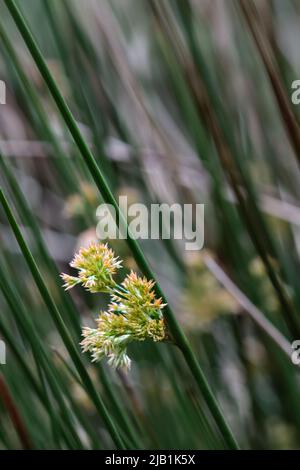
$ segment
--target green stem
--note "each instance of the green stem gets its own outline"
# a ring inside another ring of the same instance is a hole
[[[36,243],[45,262],[47,267],[54,276],[57,277],[59,273],[56,265],[50,256],[37,223],[14,176],[14,175],[4,158],[0,152],[0,169],[3,170],[3,174],[10,187],[14,199],[16,200],[20,215],[29,226],[33,233]],[[124,408],[120,405],[118,400],[102,366],[99,363],[99,373],[102,377],[103,385],[107,395],[114,407],[121,424],[124,426],[124,430],[129,436],[132,442],[135,447],[141,447],[137,436]],[[62,300],[62,304],[61,307],[65,309],[72,323],[75,332],[78,337],[81,337],[81,329],[79,320],[80,316],[70,296],[65,295],[63,290],[59,289],[60,296]]]
[[[96,391],[77,350],[61,316],[49,292],[31,253],[20,230],[8,203],[1,188],[0,190],[0,202],[4,210],[22,253],[28,265],[36,284],[57,328],[84,385],[95,406],[106,425],[117,448],[124,449],[124,444],[104,404]]]
[[[105,202],[111,204],[115,208],[119,225],[126,230],[127,242],[139,267],[146,277],[156,280],[153,272],[148,264],[138,243],[131,235],[124,217],[106,181],[82,135],[70,110],[59,90],[51,74],[31,32],[22,14],[13,0],[4,0],[39,70],[45,81],[60,112],[63,117],[70,132],[79,149],[84,160]],[[230,429],[199,364],[183,331],[177,321],[169,305],[165,306],[165,315],[169,329],[177,344],[181,350],[188,365],[219,428],[228,447],[232,449],[238,449],[238,445]],[[156,293],[167,303],[164,295],[158,283],[156,283]],[[46,289],[46,296],[50,295]],[[2,195],[1,200],[5,197]]]

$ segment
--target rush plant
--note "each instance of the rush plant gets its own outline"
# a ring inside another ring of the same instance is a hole
[[[299,245],[299,106],[293,96],[299,77],[300,52],[294,45],[299,43],[300,0],[282,2],[182,0],[46,0],[38,1],[2,0],[0,4],[0,87],[5,96],[0,102],[0,342],[5,351],[5,364],[0,364],[0,449],[24,448],[37,449],[258,449],[300,448],[299,367],[292,361],[292,345],[300,339]],[[142,220],[133,213],[137,207],[154,208],[155,221],[137,241],[134,232]],[[187,208],[189,227],[174,219],[170,232],[164,230],[174,206]],[[98,207],[109,208],[120,236],[100,236],[108,211],[100,212]]]

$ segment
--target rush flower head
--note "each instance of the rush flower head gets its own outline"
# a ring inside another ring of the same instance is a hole
[[[79,270],[78,277],[62,274],[66,289],[70,289],[77,284],[81,284],[91,292],[109,292],[111,296],[111,301],[106,312],[101,312],[97,321],[97,328],[83,328],[83,339],[81,343],[83,351],[91,354],[93,361],[100,361],[103,357],[108,357],[108,363],[114,367],[129,369],[131,361],[127,354],[127,346],[134,341],[142,341],[149,339],[156,342],[166,340],[166,327],[162,311],[166,304],[163,304],[162,299],[156,297],[154,289],[155,282],[139,276],[135,272],[131,271],[119,286],[114,282],[113,276],[121,265],[121,261],[115,256],[113,251],[106,245],[93,243],[87,248],[82,248],[69,265]]]
[[[163,341],[166,337],[164,319],[160,318],[153,319],[144,314],[142,308],[136,309],[129,310],[126,314],[114,313],[112,311],[102,312],[97,320],[97,329],[83,328],[83,340],[81,344],[84,352],[90,352],[94,361],[98,361],[106,356],[110,365],[116,368],[121,367],[128,370],[132,362],[127,354],[127,346],[134,341],[142,341],[149,339],[156,341]]]
[[[118,314],[138,316],[142,315],[144,318],[158,320],[162,318],[162,309],[166,305],[162,303],[162,298],[157,299],[153,288],[156,282],[152,281],[148,281],[145,277],[140,277],[134,272],[132,271],[125,279],[120,286],[117,286],[112,293],[112,301],[109,307],[109,311]]]
[[[97,329],[84,328],[83,333],[83,340],[81,344],[84,352],[88,351],[92,354],[93,361],[100,361],[105,355],[108,359],[108,363],[114,367],[130,368],[131,361],[127,353],[127,346],[134,341],[143,341],[147,339],[155,341],[163,341],[166,337],[166,330],[162,310],[165,305],[161,299],[157,299],[153,290],[154,282],[138,276],[132,271],[125,279],[120,286],[116,286],[112,291],[111,296],[112,300],[110,304],[107,312],[101,312],[97,322]]]
[[[61,276],[64,281],[64,286],[67,290],[78,284],[82,284],[86,289],[93,293],[100,292],[108,292],[115,284],[113,277],[121,266],[122,261],[117,258],[112,250],[108,248],[107,244],[96,243],[92,243],[86,248],[81,248],[70,264],[70,266],[78,270],[79,272],[77,277],[68,275],[63,273]]]

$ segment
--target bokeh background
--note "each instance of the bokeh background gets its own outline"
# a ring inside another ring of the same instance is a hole
[[[300,156],[299,108],[291,102],[291,83],[300,78],[299,22],[300,4],[299,0],[76,0],[28,0],[18,3],[34,35],[51,72],[115,196],[127,195],[130,203],[205,203],[205,245],[201,251],[187,252],[179,240],[141,240],[141,246],[200,363],[208,381],[240,446],[247,449],[294,449],[300,446],[299,368],[291,362],[291,342],[300,338],[299,252],[300,248],[299,166]],[[76,250],[95,239],[96,209],[103,199],[3,1],[0,6],[0,79],[6,82],[6,105],[0,105],[0,179],[6,198],[78,351],[78,325],[93,326],[95,317],[108,301],[105,296],[91,295],[79,287],[65,294],[59,272],[72,272],[68,265]],[[113,448],[111,437],[82,383],[17,244],[3,210],[0,214],[0,335],[7,345],[6,365],[0,365],[0,448]],[[145,343],[130,347],[133,364],[129,375],[101,364],[93,366],[87,357],[81,356],[95,386],[128,448],[195,449],[221,449],[226,446],[181,354],[174,345]],[[124,272],[139,269],[125,241],[111,240],[110,245],[124,261]]]

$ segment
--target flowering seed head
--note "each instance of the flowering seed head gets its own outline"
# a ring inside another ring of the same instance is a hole
[[[134,341],[143,341],[150,338],[154,341],[161,341],[166,338],[164,319],[152,319],[143,315],[141,310],[137,316],[132,312],[125,315],[108,312],[101,312],[97,322],[97,329],[83,328],[83,339],[81,343],[84,352],[90,352],[94,361],[100,361],[105,355],[108,359],[108,363],[116,368],[120,367],[129,370],[131,361],[127,354],[127,346]]]
[[[156,282],[152,281],[148,281],[145,277],[140,277],[134,272],[132,270],[119,287],[115,289],[112,295],[112,302],[110,305],[109,311],[116,313],[129,314],[133,314],[135,317],[141,315],[150,320],[151,319],[158,320],[162,318],[162,310],[165,304],[163,304],[161,298],[157,299],[153,288]]]
[[[83,336],[84,338],[81,344],[84,351],[89,351],[94,361],[101,360],[104,356],[108,357],[108,363],[114,367],[121,367],[128,370],[131,362],[127,354],[127,346],[134,341],[142,341],[149,339],[156,342],[166,340],[166,330],[162,312],[164,305],[161,299],[157,299],[153,290],[154,282],[138,276],[132,271],[125,279],[120,286],[114,288],[111,293],[112,301],[107,312],[102,312],[97,321],[97,329],[83,329]]]
[[[83,339],[81,343],[83,352],[90,352],[93,361],[99,361],[104,357],[108,358],[108,363],[115,368],[121,367],[129,370],[131,361],[127,354],[127,346],[134,341],[143,341],[147,339],[154,341],[162,341],[166,339],[166,328],[163,316],[162,310],[166,304],[162,304],[162,299],[156,297],[154,290],[155,281],[149,281],[144,277],[140,277],[132,271],[119,286],[115,282],[112,277],[121,266],[121,262],[107,245],[93,243],[87,248],[81,248],[69,265],[78,270],[78,277],[65,274],[61,275],[64,281],[64,288],[69,289],[80,283],[91,292],[109,292],[111,296],[111,302],[106,312],[101,312],[97,321],[97,328],[83,328]]]
[[[115,284],[113,277],[121,266],[122,261],[117,258],[112,250],[108,248],[107,244],[92,243],[86,248],[81,248],[70,264],[70,266],[78,270],[78,277],[72,276],[65,274],[60,275],[64,281],[64,286],[66,290],[71,288],[78,284],[82,284],[87,290],[93,293],[100,292],[108,292]]]

